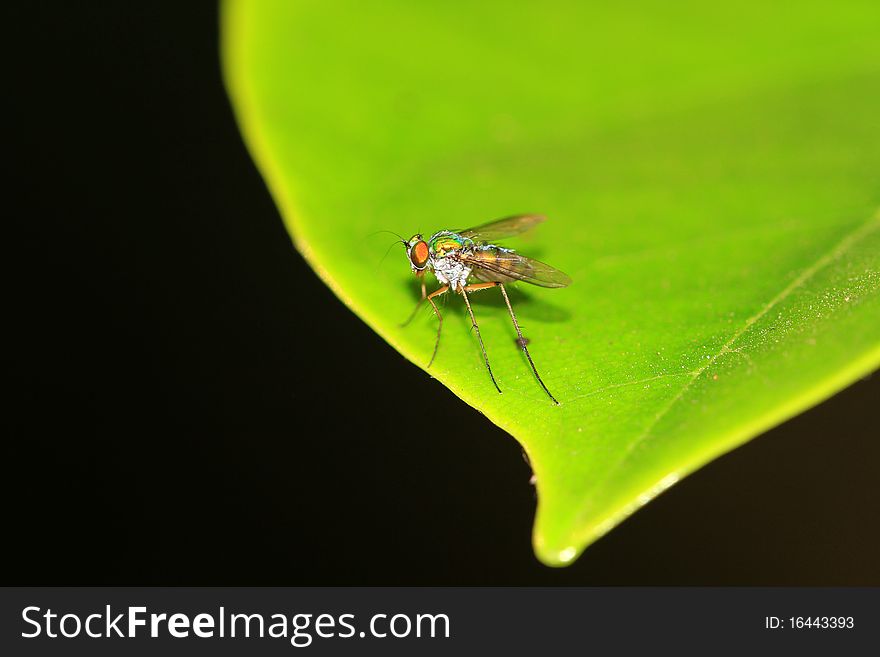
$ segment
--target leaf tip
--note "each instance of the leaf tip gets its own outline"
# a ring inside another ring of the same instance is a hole
[[[536,546],[535,550],[538,557],[544,564],[553,567],[563,567],[571,564],[579,554],[580,550],[574,546],[568,546],[561,549],[540,549]]]
[[[574,562],[587,547],[603,536],[630,515],[679,481],[684,474],[680,472],[669,472],[655,480],[651,485],[642,485],[622,496],[622,502],[604,509],[601,513],[586,515],[582,513],[564,513],[565,508],[550,504],[539,510],[533,537],[533,545],[536,556],[544,564],[553,567],[564,567]]]
[[[577,559],[585,548],[586,544],[573,540],[571,536],[564,536],[560,535],[554,536],[536,526],[533,536],[533,547],[536,557],[544,564],[551,567],[564,567],[569,565]]]

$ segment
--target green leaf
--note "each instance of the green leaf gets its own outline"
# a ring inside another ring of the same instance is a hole
[[[497,290],[481,292],[472,300],[502,396],[491,385],[460,297],[448,300],[439,354],[429,373],[523,443],[535,471],[539,500],[533,545],[547,564],[563,564],[652,497],[703,464],[870,373],[880,362],[880,5],[874,2],[671,3],[646,1],[591,6],[586,3],[229,2],[223,13],[223,57],[227,81],[242,130],[300,251],[341,299],[405,357],[424,369],[433,349],[436,322],[427,308],[401,329],[419,294],[400,244],[382,257],[394,238],[378,230],[403,234],[466,227],[517,212],[541,212],[550,220],[509,244],[572,275],[573,286],[552,291],[523,285],[511,296],[539,371],[562,405],[553,406],[530,373]],[[423,440],[442,440],[447,428],[425,399]],[[359,373],[381,387],[382,373]]]

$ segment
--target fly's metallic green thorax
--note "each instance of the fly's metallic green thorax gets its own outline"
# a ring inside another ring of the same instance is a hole
[[[450,286],[453,291],[457,292],[468,284],[473,268],[467,264],[466,260],[473,252],[473,240],[454,231],[443,230],[434,233],[428,241],[430,254],[430,268],[440,284]]]
[[[413,272],[421,279],[422,301],[428,301],[438,321],[437,334],[429,368],[437,354],[443,318],[433,299],[450,291],[460,294],[464,300],[479,342],[485,364],[495,388],[501,392],[495,379],[469,299],[470,293],[495,287],[499,288],[509,312],[518,337],[516,342],[523,351],[538,382],[553,402],[558,404],[539,375],[527,347],[528,340],[523,336],[504,286],[509,283],[522,282],[546,288],[557,288],[569,285],[571,280],[566,274],[546,264],[518,254],[515,250],[497,245],[495,241],[519,234],[544,221],[544,216],[535,214],[525,214],[508,217],[474,228],[462,230],[442,230],[435,233],[426,241],[420,233],[407,240],[402,240]],[[431,271],[441,286],[431,293],[426,294],[425,271]],[[416,315],[414,310],[406,324]]]
[[[473,241],[454,232],[445,230],[436,233],[429,239],[429,247],[433,256],[437,258],[442,258],[449,254],[474,245]]]

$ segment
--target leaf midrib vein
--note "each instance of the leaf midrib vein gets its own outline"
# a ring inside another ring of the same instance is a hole
[[[874,215],[847,235],[828,252],[794,279],[741,326],[703,366],[689,373],[690,377],[684,384],[681,389],[655,416],[645,429],[632,441],[627,446],[621,459],[607,471],[604,477],[591,488],[595,490],[601,488],[629,459],[636,448],[646,440],[657,425],[686,394],[691,388],[694,382],[722,356],[731,352],[731,347],[757,323],[764,316],[817,273],[840,258],[850,247],[875,229],[880,228],[880,209]]]

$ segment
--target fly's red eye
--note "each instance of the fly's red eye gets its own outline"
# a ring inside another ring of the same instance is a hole
[[[423,240],[417,242],[412,248],[410,254],[410,258],[414,266],[420,269],[425,267],[429,256],[429,251],[427,243]]]

